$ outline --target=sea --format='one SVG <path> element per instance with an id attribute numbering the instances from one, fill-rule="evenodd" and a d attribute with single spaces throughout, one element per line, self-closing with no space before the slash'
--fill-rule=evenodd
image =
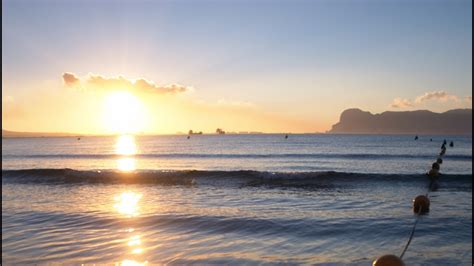
<path id="1" fill-rule="evenodd" d="M 414 231 L 403 258 L 406 265 L 472 265 L 472 136 L 420 136 L 416 141 L 412 135 L 346 135 L 312 134 L 282 134 L 180 135 L 142 136 L 2 138 L 2 265 L 46 264 L 63 265 L 280 265 L 371 265 L 372 261 L 385 254 L 400 256 Z M 441 165 L 438 190 L 430 190 L 426 173 L 439 155 L 444 139 L 449 143 Z M 412 211 L 412 200 L 419 195 L 429 195 L 430 212 L 419 216 Z"/>

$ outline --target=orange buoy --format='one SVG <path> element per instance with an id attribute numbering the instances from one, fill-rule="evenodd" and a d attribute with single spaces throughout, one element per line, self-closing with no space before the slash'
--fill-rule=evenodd
<path id="1" fill-rule="evenodd" d="M 372 266 L 405 266 L 404 262 L 397 256 L 393 255 L 389 254 L 391 255 L 384 255 L 380 257 L 373 262 Z"/>
<path id="2" fill-rule="evenodd" d="M 429 211 L 430 202 L 427 196 L 423 195 L 418 195 L 413 201 L 413 211 L 416 213 L 425 213 Z"/>

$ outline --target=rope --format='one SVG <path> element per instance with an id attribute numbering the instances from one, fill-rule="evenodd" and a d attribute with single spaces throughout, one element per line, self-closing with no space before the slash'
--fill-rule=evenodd
<path id="1" fill-rule="evenodd" d="M 421 211 L 422 208 L 419 208 L 417 215 L 417 217 L 414 224 L 409 238 L 407 243 L 400 256 L 400 259 L 402 259 L 410 244 L 415 232 L 415 229 L 419 219 Z"/>
<path id="2" fill-rule="evenodd" d="M 414 236 L 416 226 L 419 220 L 422 208 L 420 207 L 418 210 L 417 214 L 416 212 L 416 218 L 413 227 L 406 245 L 401 254 L 398 258 L 402 259 L 410 244 Z M 425 196 L 428 197 L 430 191 L 432 191 L 435 179 L 434 181 L 433 179 L 430 183 L 427 193 L 426 192 Z M 440 153 L 438 158 L 442 158 L 445 154 L 443 151 Z M 446 149 L 445 146 L 445 144 L 443 144 L 444 150 Z"/>

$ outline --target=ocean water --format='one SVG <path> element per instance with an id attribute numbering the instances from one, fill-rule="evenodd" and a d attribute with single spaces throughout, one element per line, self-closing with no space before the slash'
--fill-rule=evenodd
<path id="1" fill-rule="evenodd" d="M 107 137 L 2 139 L 2 264 L 9 265 L 36 263 L 141 265 L 146 264 L 255 265 L 267 264 L 304 265 L 370 265 L 375 258 L 384 254 L 400 255 L 408 240 L 416 217 L 412 210 L 412 198 L 429 192 L 431 205 L 429 213 L 420 217 L 411 243 L 403 258 L 407 265 L 472 265 L 472 136 L 422 136 L 416 141 L 410 136 L 332 135 L 289 135 L 288 140 L 279 135 L 225 135 L 177 136 L 129 136 Z M 428 191 L 428 178 L 424 175 L 438 155 L 443 139 L 454 142 L 454 147 L 448 147 L 443 160 L 438 191 Z"/>

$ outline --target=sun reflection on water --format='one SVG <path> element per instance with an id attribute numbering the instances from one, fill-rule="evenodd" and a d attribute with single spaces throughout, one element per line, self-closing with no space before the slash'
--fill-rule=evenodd
<path id="1" fill-rule="evenodd" d="M 141 194 L 133 192 L 124 192 L 118 196 L 114 198 L 117 203 L 113 206 L 118 212 L 127 216 L 127 217 L 131 217 L 138 216 L 139 212 L 138 211 L 139 208 L 138 203 L 142 196 Z"/>
<path id="2" fill-rule="evenodd" d="M 140 237 L 141 236 L 136 235 L 134 236 L 132 236 L 129 241 L 128 244 L 130 246 L 134 246 L 139 245 L 141 244 Z"/>
<path id="3" fill-rule="evenodd" d="M 124 229 L 124 230 L 129 236 L 126 242 L 128 247 L 130 248 L 128 255 L 130 257 L 119 262 L 115 263 L 115 265 L 122 265 L 126 266 L 139 265 L 147 265 L 149 261 L 139 262 L 144 260 L 143 255 L 145 250 L 142 245 L 141 235 L 136 233 L 135 228 L 129 227 Z M 128 217 L 133 217 L 139 215 L 138 208 L 139 202 L 142 196 L 142 194 L 130 191 L 126 191 L 113 198 L 117 203 L 113 206 L 120 214 L 124 214 Z"/>
<path id="4" fill-rule="evenodd" d="M 135 158 L 132 157 L 137 153 L 137 149 L 134 137 L 130 135 L 123 135 L 117 138 L 115 148 L 115 153 L 122 156 L 117 159 L 117 169 L 123 172 L 127 172 L 135 170 Z M 119 213 L 124 215 L 129 218 L 139 216 L 139 202 L 142 196 L 142 194 L 130 191 L 128 191 L 114 197 L 115 202 L 114 207 Z M 119 264 L 124 266 L 141 265 L 146 265 L 147 261 L 143 262 L 139 262 L 135 259 L 142 257 L 144 250 L 141 246 L 142 242 L 139 234 L 134 234 L 128 240 L 127 245 L 131 248 L 130 253 L 131 259 L 124 260 Z M 125 231 L 129 233 L 133 233 L 135 228 L 129 228 Z"/>
<path id="5" fill-rule="evenodd" d="M 135 159 L 133 158 L 119 158 L 121 159 L 117 159 L 117 169 L 123 172 L 128 172 L 132 171 L 136 169 L 135 164 Z"/>
<path id="6" fill-rule="evenodd" d="M 115 146 L 115 154 L 121 155 L 121 158 L 117 159 L 117 169 L 123 172 L 128 172 L 132 171 L 136 169 L 135 162 L 137 161 L 133 157 L 137 152 L 137 148 L 134 137 L 131 135 L 122 135 L 117 138 Z"/>
<path id="7" fill-rule="evenodd" d="M 133 155 L 137 153 L 137 148 L 136 146 L 134 137 L 131 135 L 122 135 L 117 138 L 117 139 L 115 147 L 115 153 L 119 155 Z"/>
<path id="8" fill-rule="evenodd" d="M 139 254 L 143 253 L 143 249 L 141 248 L 135 248 L 132 250 L 132 254 Z"/>
<path id="9" fill-rule="evenodd" d="M 138 261 L 130 260 L 124 260 L 119 264 L 122 266 L 137 266 L 146 265 L 149 263 L 146 261 L 142 263 L 136 262 Z"/>

